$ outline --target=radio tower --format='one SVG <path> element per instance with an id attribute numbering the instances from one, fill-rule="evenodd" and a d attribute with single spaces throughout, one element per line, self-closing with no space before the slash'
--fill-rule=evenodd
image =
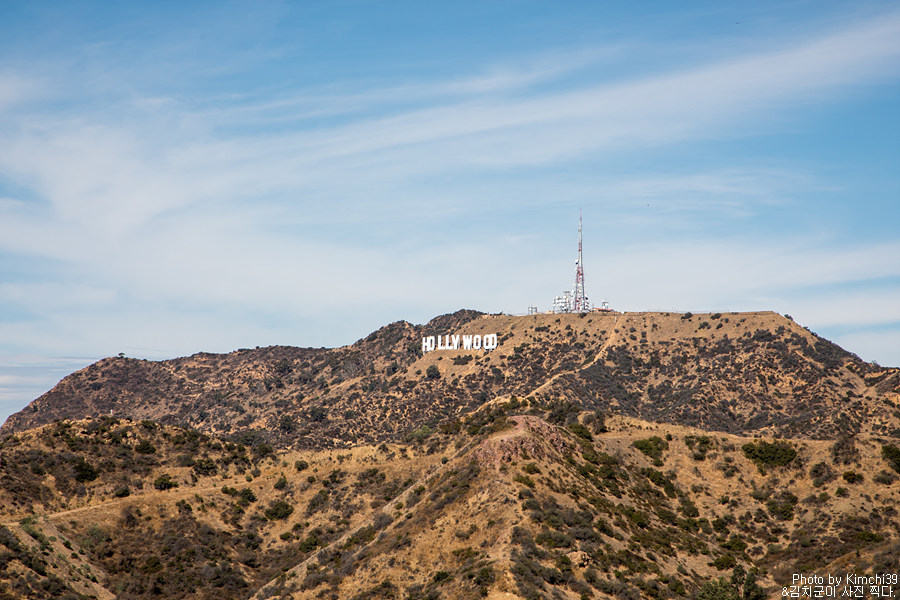
<path id="1" fill-rule="evenodd" d="M 574 287 L 572 291 L 566 291 L 560 296 L 554 297 L 553 306 L 553 312 L 558 313 L 581 313 L 590 312 L 592 308 L 585 293 L 583 263 L 582 242 L 582 222 L 581 211 L 579 211 L 579 228 L 578 257 L 576 263 L 576 271 Z"/>
<path id="2" fill-rule="evenodd" d="M 574 312 L 586 312 L 590 310 L 585 292 L 584 283 L 583 261 L 582 248 L 582 218 L 580 209 L 579 214 L 579 225 L 578 232 L 579 236 L 578 247 L 578 258 L 576 262 L 576 271 L 575 282 L 573 292 L 574 307 Z"/>

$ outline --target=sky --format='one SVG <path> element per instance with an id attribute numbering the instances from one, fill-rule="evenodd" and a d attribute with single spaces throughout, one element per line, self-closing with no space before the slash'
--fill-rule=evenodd
<path id="1" fill-rule="evenodd" d="M 75 369 L 116 353 L 153 360 L 258 346 L 342 347 L 395 320 L 417 323 L 463 308 L 519 314 L 533 306 L 549 310 L 553 297 L 573 286 L 579 210 L 583 216 L 585 285 L 591 300 L 619 310 L 710 311 L 774 310 L 870 361 L 900 367 L 900 3 L 875 1 L 543 2 L 523 0 L 437 2 L 47 2 L 0 2 L 0 423 Z"/>

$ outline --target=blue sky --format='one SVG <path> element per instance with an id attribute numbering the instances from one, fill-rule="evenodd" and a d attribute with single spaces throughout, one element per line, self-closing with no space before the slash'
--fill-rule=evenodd
<path id="1" fill-rule="evenodd" d="M 572 286 L 578 210 L 584 214 L 586 288 L 592 300 L 623 310 L 776 310 L 871 361 L 900 366 L 900 7 L 896 2 L 507 2 L 121 2 L 5 2 L 0 5 L 0 420 L 55 384 L 62 376 L 103 356 L 118 354 L 155 359 L 260 345 L 340 346 L 396 319 L 420 322 L 461 307 L 523 314 L 531 304 L 548 309 L 553 296 Z"/>

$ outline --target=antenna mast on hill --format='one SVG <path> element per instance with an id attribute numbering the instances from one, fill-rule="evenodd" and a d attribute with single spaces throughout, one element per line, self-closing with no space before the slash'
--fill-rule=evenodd
<path id="1" fill-rule="evenodd" d="M 579 214 L 579 225 L 578 232 L 579 236 L 578 247 L 578 258 L 576 264 L 576 275 L 573 293 L 574 297 L 574 312 L 585 312 L 589 310 L 584 285 L 583 259 L 582 250 L 582 217 L 580 209 Z"/>
<path id="2" fill-rule="evenodd" d="M 581 211 L 579 211 L 578 246 L 578 257 L 576 263 L 576 271 L 574 289 L 571 291 L 565 291 L 562 296 L 556 297 L 553 302 L 553 312 L 558 313 L 588 312 L 592 310 L 591 305 L 585 292 L 583 264 L 582 239 L 582 220 Z"/>

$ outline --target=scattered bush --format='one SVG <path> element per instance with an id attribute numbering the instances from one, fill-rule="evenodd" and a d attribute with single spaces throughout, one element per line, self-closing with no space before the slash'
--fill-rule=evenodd
<path id="1" fill-rule="evenodd" d="M 91 464 L 86 461 L 84 457 L 79 457 L 75 462 L 73 466 L 74 474 L 76 481 L 83 483 L 95 480 L 99 475 L 96 469 Z"/>
<path id="2" fill-rule="evenodd" d="M 816 487 L 820 487 L 835 479 L 836 475 L 829 465 L 823 462 L 819 462 L 811 467 L 809 474 L 813 481 L 813 485 Z"/>
<path id="3" fill-rule="evenodd" d="M 284 500 L 274 500 L 264 512 L 266 518 L 272 521 L 285 519 L 293 513 L 294 507 Z"/>
<path id="4" fill-rule="evenodd" d="M 789 492 L 783 492 L 768 500 L 766 504 L 769 513 L 776 519 L 784 521 L 789 521 L 793 519 L 795 507 L 799 500 L 795 495 Z"/>
<path id="5" fill-rule="evenodd" d="M 523 484 L 530 488 L 534 488 L 534 482 L 531 478 L 526 475 L 521 474 L 517 474 L 512 478 L 517 482 Z"/>
<path id="6" fill-rule="evenodd" d="M 797 452 L 789 442 L 783 441 L 768 442 L 760 441 L 755 443 L 748 443 L 743 446 L 742 449 L 746 457 L 756 463 L 760 468 L 767 467 L 785 466 L 794 460 L 797 456 Z"/>
<path id="7" fill-rule="evenodd" d="M 178 487 L 178 483 L 172 479 L 170 475 L 166 474 L 163 474 L 154 481 L 154 487 L 158 490 L 166 490 Z"/>
<path id="8" fill-rule="evenodd" d="M 832 456 L 835 463 L 847 465 L 853 463 L 858 462 L 860 454 L 857 448 L 853 437 L 846 436 L 838 439 L 832 446 Z"/>
<path id="9" fill-rule="evenodd" d="M 889 444 L 882 447 L 882 456 L 896 472 L 900 473 L 900 448 Z"/>
<path id="10" fill-rule="evenodd" d="M 736 565 L 736 560 L 733 555 L 729 554 L 723 554 L 714 560 L 711 564 L 719 570 L 724 570 L 732 568 Z"/>
<path id="11" fill-rule="evenodd" d="M 310 515 L 325 509 L 329 501 L 330 496 L 327 490 L 319 490 L 313 498 L 309 502 L 305 514 Z"/>
<path id="12" fill-rule="evenodd" d="M 155 453 L 157 449 L 155 447 L 149 440 L 141 440 L 135 447 L 135 452 L 142 454 L 151 454 Z"/>
<path id="13" fill-rule="evenodd" d="M 658 436 L 654 436 L 648 439 L 636 440 L 633 444 L 637 449 L 652 459 L 655 466 L 662 466 L 662 452 L 668 450 L 668 442 Z"/>
<path id="14" fill-rule="evenodd" d="M 692 450 L 693 459 L 699 461 L 705 460 L 707 454 L 714 446 L 714 441 L 708 436 L 699 436 L 689 435 L 684 438 L 685 445 Z"/>
<path id="15" fill-rule="evenodd" d="M 226 486 L 223 486 L 221 491 L 228 495 L 238 498 L 238 504 L 245 507 L 258 499 L 250 488 L 237 489 Z"/>
<path id="16" fill-rule="evenodd" d="M 587 428 L 579 422 L 575 421 L 567 425 L 568 429 L 577 436 L 589 441 L 593 441 L 593 436 Z"/>
<path id="17" fill-rule="evenodd" d="M 880 484 L 889 485 L 893 484 L 897 480 L 897 476 L 890 472 L 885 470 L 883 470 L 877 474 L 873 477 L 873 481 Z"/>
<path id="18" fill-rule="evenodd" d="M 846 471 L 842 476 L 844 480 L 848 483 L 853 484 L 858 483 L 863 481 L 864 479 L 863 475 L 852 471 Z"/>

